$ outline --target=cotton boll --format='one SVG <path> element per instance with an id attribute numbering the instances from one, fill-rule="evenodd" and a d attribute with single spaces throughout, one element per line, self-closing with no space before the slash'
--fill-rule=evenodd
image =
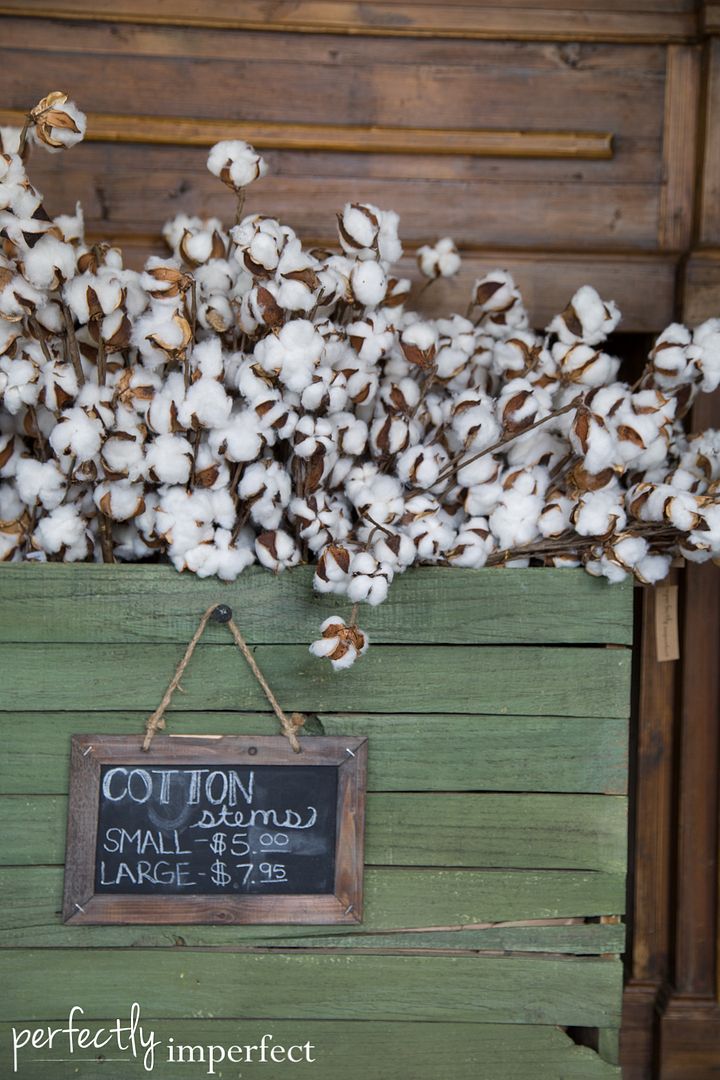
<path id="1" fill-rule="evenodd" d="M 402 248 L 397 233 L 399 221 L 398 215 L 393 211 L 383 211 L 370 204 L 346 204 L 342 214 L 338 215 L 338 224 L 340 244 L 346 254 L 362 259 L 378 258 L 388 264 L 396 263 L 402 255 Z"/>
<path id="2" fill-rule="evenodd" d="M 571 515 L 574 505 L 573 500 L 558 492 L 550 494 L 540 515 L 538 523 L 540 535 L 546 538 L 554 539 L 559 537 L 570 529 L 571 521 Z"/>
<path id="3" fill-rule="evenodd" d="M 347 589 L 348 598 L 354 603 L 363 602 L 375 606 L 381 603 L 386 599 L 389 586 L 393 577 L 393 569 L 387 564 L 380 563 L 369 551 L 360 551 L 352 556 L 350 568 L 350 579 Z"/>
<path id="4" fill-rule="evenodd" d="M 404 506 L 401 482 L 391 475 L 380 474 L 376 466 L 370 462 L 350 470 L 345 485 L 345 493 L 352 504 L 360 514 L 369 514 L 379 525 L 390 525 L 402 513 Z"/>
<path id="5" fill-rule="evenodd" d="M 89 415 L 82 407 L 76 406 L 64 411 L 58 421 L 50 436 L 50 444 L 57 455 L 69 454 L 77 459 L 80 463 L 90 461 L 99 453 L 104 432 L 103 425 L 99 419 Z"/>
<path id="6" fill-rule="evenodd" d="M 381 304 L 385 296 L 387 288 L 387 277 L 380 263 L 373 260 L 366 260 L 356 262 L 350 276 L 350 285 L 356 302 L 368 308 L 374 308 Z"/>
<path id="7" fill-rule="evenodd" d="M 453 240 L 448 236 L 437 241 L 434 246 L 423 246 L 418 249 L 416 257 L 419 269 L 424 276 L 431 280 L 441 277 L 449 278 L 455 275 L 460 268 L 461 260 Z"/>
<path id="8" fill-rule="evenodd" d="M 667 577 L 672 561 L 670 556 L 658 554 L 649 554 L 637 562 L 634 569 L 635 577 L 642 583 L 648 585 L 652 585 Z"/>
<path id="9" fill-rule="evenodd" d="M 278 269 L 282 253 L 287 241 L 287 236 L 279 222 L 274 219 L 261 215 L 256 215 L 246 218 L 229 231 L 235 246 L 233 253 L 235 259 L 255 278 L 268 278 Z"/>
<path id="10" fill-rule="evenodd" d="M 432 367 L 437 349 L 438 337 L 436 329 L 431 323 L 418 320 L 405 328 L 402 332 L 400 339 L 400 343 L 404 356 L 409 363 L 424 370 L 428 370 Z"/>
<path id="11" fill-rule="evenodd" d="M 615 465 L 617 457 L 616 442 L 613 432 L 608 429 L 603 419 L 583 408 L 579 408 L 575 414 L 570 433 L 570 443 L 574 452 L 583 458 L 585 470 L 591 474 L 601 474 Z"/>
<path id="12" fill-rule="evenodd" d="M 84 245 L 84 216 L 82 206 L 80 202 L 76 202 L 74 215 L 56 215 L 54 219 L 54 224 L 59 228 L 63 235 L 63 239 L 68 242 L 76 241 Z"/>
<path id="13" fill-rule="evenodd" d="M 193 449 L 191 443 L 185 438 L 177 434 L 168 433 L 157 436 L 147 447 L 145 457 L 146 477 L 154 483 L 177 485 L 185 484 L 189 481 L 193 458 Z"/>
<path id="14" fill-rule="evenodd" d="M 76 254 L 72 245 L 59 239 L 51 233 L 47 233 L 32 247 L 22 254 L 22 266 L 25 276 L 32 286 L 38 289 L 51 291 L 58 288 L 61 283 L 74 276 L 76 269 Z"/>
<path id="15" fill-rule="evenodd" d="M 33 124 L 32 132 L 35 140 L 51 152 L 71 147 L 83 139 L 87 124 L 87 118 L 74 102 L 68 100 L 66 94 L 56 91 L 41 100 L 30 114 Z"/>
<path id="16" fill-rule="evenodd" d="M 194 371 L 199 372 L 202 377 L 210 379 L 219 379 L 223 377 L 224 367 L 221 340 L 215 336 L 204 341 L 198 342 L 193 348 L 191 358 L 191 366 Z"/>
<path id="17" fill-rule="evenodd" d="M 456 540 L 456 530 L 449 515 L 434 505 L 426 496 L 415 496 L 407 500 L 406 511 L 402 519 L 406 535 L 414 542 L 417 553 L 417 561 L 433 563 L 444 560 L 448 551 L 452 549 Z"/>
<path id="18" fill-rule="evenodd" d="M 354 625 L 346 625 L 344 620 L 336 616 L 332 616 L 323 622 L 320 627 L 321 637 L 310 645 L 309 650 L 316 657 L 329 659 L 334 670 L 341 670 L 349 668 L 357 658 L 366 652 L 369 644 L 369 640 L 367 634 Z"/>
<path id="19" fill-rule="evenodd" d="M 305 415 L 298 420 L 293 436 L 293 451 L 296 457 L 303 459 L 307 459 L 318 453 L 324 454 L 333 448 L 333 427 L 329 420 Z"/>
<path id="20" fill-rule="evenodd" d="M 223 181 L 227 186 L 236 191 L 246 187 L 255 180 L 267 174 L 267 165 L 250 144 L 240 140 L 225 140 L 217 143 L 211 148 L 207 162 L 208 170 Z"/>
<path id="21" fill-rule="evenodd" d="M 288 389 L 300 393 L 310 384 L 315 366 L 319 363 L 323 348 L 323 339 L 309 320 L 296 319 L 285 324 L 276 336 L 272 335 L 261 340 L 255 347 L 255 359 L 262 369 L 277 376 Z"/>
<path id="22" fill-rule="evenodd" d="M 333 441 L 339 453 L 352 456 L 360 456 L 365 450 L 368 438 L 368 429 L 367 424 L 352 413 L 342 411 L 332 415 L 329 419 L 333 429 Z"/>
<path id="23" fill-rule="evenodd" d="M 360 359 L 369 364 L 375 364 L 391 347 L 394 341 L 394 333 L 388 326 L 386 318 L 380 312 L 373 312 L 360 320 L 347 325 L 347 335 L 349 343 Z"/>
<path id="24" fill-rule="evenodd" d="M 706 393 L 713 393 L 720 385 L 720 319 L 715 318 L 707 320 L 693 331 L 693 348 L 695 365 L 702 374 L 701 390 Z"/>
<path id="25" fill-rule="evenodd" d="M 694 372 L 691 354 L 692 336 L 688 328 L 675 323 L 668 326 L 656 340 L 649 355 L 650 367 L 654 384 L 663 389 L 672 389 L 694 379 Z"/>
<path id="26" fill-rule="evenodd" d="M 66 481 L 57 463 L 53 461 L 42 462 L 31 458 L 21 458 L 17 463 L 15 470 L 15 481 L 18 494 L 27 507 L 33 508 L 39 506 L 50 512 L 60 505 L 65 495 Z"/>
<path id="27" fill-rule="evenodd" d="M 494 338 L 503 338 L 516 331 L 525 329 L 528 325 L 527 314 L 523 306 L 521 297 L 512 277 L 507 271 L 495 270 L 482 279 L 476 280 L 473 292 L 473 299 L 481 314 L 481 326 L 488 335 Z"/>
<path id="28" fill-rule="evenodd" d="M 437 482 L 440 474 L 449 463 L 448 453 L 439 445 L 426 446 L 410 447 L 399 456 L 396 466 L 398 476 L 408 487 L 430 488 Z"/>
<path id="29" fill-rule="evenodd" d="M 534 431 L 518 436 L 507 446 L 506 455 L 508 464 L 512 466 L 528 466 L 541 465 L 552 470 L 557 465 L 566 458 L 568 451 L 567 441 L 544 427 L 540 427 Z"/>
<path id="30" fill-rule="evenodd" d="M 620 320 L 621 314 L 613 301 L 603 301 L 595 289 L 588 285 L 581 287 L 574 295 L 567 307 L 562 313 L 554 318 L 547 328 L 547 332 L 556 334 L 560 341 L 568 345 L 581 341 L 588 345 L 596 345 L 604 341 L 615 328 Z"/>
<path id="31" fill-rule="evenodd" d="M 518 378 L 508 381 L 502 388 L 497 400 L 496 408 L 498 417 L 506 434 L 516 434 L 522 432 L 534 422 L 550 412 L 552 408 L 552 402 L 548 391 L 541 387 L 532 384 L 528 379 Z"/>
<path id="32" fill-rule="evenodd" d="M 215 576 L 224 581 L 234 581 L 246 567 L 255 562 L 255 554 L 252 544 L 242 536 L 234 543 L 232 539 L 232 533 L 226 529 L 216 529 L 212 538 L 188 550 L 185 555 L 185 564 L 187 569 L 201 577 Z"/>
<path id="33" fill-rule="evenodd" d="M 539 535 L 539 518 L 544 506 L 544 488 L 546 484 L 546 478 L 541 478 L 536 469 L 531 472 L 517 472 L 506 478 L 503 485 L 503 491 L 498 503 L 488 516 L 489 525 L 500 549 L 510 549 L 528 544 Z"/>
<path id="34" fill-rule="evenodd" d="M 64 562 L 78 561 L 86 559 L 92 550 L 92 545 L 88 537 L 85 520 L 74 506 L 61 505 L 42 517 L 36 524 L 31 540 L 32 546 L 37 550 L 49 554 L 60 554 Z"/>
<path id="35" fill-rule="evenodd" d="M 416 442 L 420 434 L 420 426 L 417 421 L 405 419 L 402 415 L 381 413 L 370 427 L 370 444 L 376 456 L 384 458 L 398 454 L 412 443 Z"/>
<path id="36" fill-rule="evenodd" d="M 584 493 L 571 513 L 571 520 L 576 532 L 582 536 L 592 536 L 605 537 L 614 532 L 620 532 L 624 529 L 627 518 L 622 502 L 622 494 L 618 489 L 606 488 L 601 490 Z"/>
<path id="37" fill-rule="evenodd" d="M 103 444 L 100 456 L 106 479 L 113 480 L 125 478 L 135 482 L 144 475 L 145 459 L 142 434 L 139 430 L 134 433 L 117 431 L 108 436 Z"/>
<path id="38" fill-rule="evenodd" d="M 262 427 L 262 422 L 251 408 L 236 411 L 230 418 L 225 426 L 212 429 L 209 433 L 209 445 L 215 456 L 223 456 L 233 462 L 248 462 L 256 460 L 262 452 L 267 442 Z"/>
<path id="39" fill-rule="evenodd" d="M 454 448 L 472 453 L 476 453 L 485 449 L 497 442 L 500 436 L 500 426 L 495 416 L 494 403 L 489 396 L 479 391 L 467 391 L 455 397 L 452 410 L 451 431 L 455 439 Z M 467 482 L 473 481 L 466 477 Z"/>
<path id="40" fill-rule="evenodd" d="M 552 356 L 557 365 L 560 376 L 569 382 L 586 386 L 597 387 L 603 386 L 614 381 L 620 366 L 620 360 L 604 352 L 582 342 L 577 342 L 569 345 L 559 340 L 552 346 Z"/>
<path id="41" fill-rule="evenodd" d="M 192 427 L 196 430 L 202 428 L 213 428 L 222 426 L 228 421 L 232 408 L 232 400 L 226 393 L 221 383 L 210 377 L 201 376 L 188 389 L 178 411 L 178 422 L 185 428 Z"/>
<path id="42" fill-rule="evenodd" d="M 0 357 L 0 400 L 7 411 L 10 415 L 17 415 L 27 406 L 32 406 L 37 403 L 41 389 L 38 367 L 29 360 L 18 358 L 12 359 L 7 355 Z"/>
<path id="43" fill-rule="evenodd" d="M 348 585 L 350 581 L 350 567 L 352 556 L 352 550 L 342 544 L 332 543 L 325 547 L 321 552 L 318 558 L 313 579 L 313 587 L 317 592 L 324 593 L 346 594 Z"/>
<path id="44" fill-rule="evenodd" d="M 265 460 L 249 465 L 244 472 L 238 488 L 238 495 L 250 506 L 250 515 L 253 521 L 266 530 L 272 531 L 278 528 L 291 497 L 291 482 L 287 471 L 274 461 Z"/>
<path id="45" fill-rule="evenodd" d="M 447 553 L 447 558 L 450 565 L 477 569 L 485 566 L 488 558 L 494 549 L 494 540 L 487 519 L 480 517 L 473 517 L 466 522 L 458 532 L 453 549 Z"/>
<path id="46" fill-rule="evenodd" d="M 543 347 L 532 331 L 519 331 L 514 333 L 508 338 L 496 341 L 492 348 L 492 363 L 494 371 L 504 374 L 510 372 L 518 374 L 524 373 L 537 364 Z"/>
<path id="47" fill-rule="evenodd" d="M 304 498 L 295 498 L 289 503 L 288 513 L 297 530 L 299 536 L 312 552 L 317 552 L 323 549 L 327 550 L 327 545 L 331 543 L 342 543 L 350 533 L 350 521 L 348 508 L 344 501 L 337 498 L 333 498 L 320 492 L 316 495 L 310 495 Z"/>
<path id="48" fill-rule="evenodd" d="M 133 484 L 126 480 L 118 481 L 105 481 L 97 485 L 93 495 L 95 504 L 101 512 L 116 521 L 126 521 L 140 514 L 144 508 L 144 490 L 142 484 Z"/>
<path id="49" fill-rule="evenodd" d="M 277 572 L 290 568 L 298 564 L 301 559 L 301 554 L 292 536 L 283 530 L 278 529 L 260 533 L 255 542 L 255 551 L 259 562 L 268 569 Z"/>

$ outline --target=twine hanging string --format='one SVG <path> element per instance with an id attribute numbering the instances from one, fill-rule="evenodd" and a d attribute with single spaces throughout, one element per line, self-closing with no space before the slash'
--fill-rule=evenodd
<path id="1" fill-rule="evenodd" d="M 175 691 L 179 685 L 197 645 L 211 619 L 228 627 L 237 645 L 262 689 L 281 725 L 283 733 L 295 753 L 301 753 L 301 748 L 297 736 L 297 731 L 304 723 L 305 719 L 300 713 L 294 713 L 289 716 L 284 712 L 258 666 L 252 653 L 233 618 L 231 609 L 225 605 L 212 605 L 202 616 L 194 633 L 158 707 L 147 720 L 145 737 L 142 746 L 143 751 L 149 751 L 154 737 L 157 731 L 166 728 L 165 713 L 170 704 Z"/>

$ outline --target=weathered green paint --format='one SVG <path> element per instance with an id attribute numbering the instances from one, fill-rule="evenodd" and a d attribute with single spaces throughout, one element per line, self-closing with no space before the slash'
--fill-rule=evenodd
<path id="1" fill-rule="evenodd" d="M 86 1019 L 120 1016 L 143 988 L 153 986 L 152 1001 L 146 1012 L 165 1018 L 262 1016 L 267 1019 L 409 1020 L 611 1026 L 619 1025 L 622 966 L 617 960 L 588 958 L 404 956 L 283 952 L 276 950 L 265 954 L 194 950 L 75 950 L 63 951 L 31 950 L 6 952 L 3 964 L 5 981 L 14 989 L 4 1011 L 7 1020 L 43 1020 L 67 1014 L 82 986 Z"/>
<path id="2" fill-rule="evenodd" d="M 319 712 L 377 712 L 436 713 L 439 707 L 451 713 L 627 717 L 629 710 L 630 652 L 626 649 L 513 646 L 375 646 L 350 670 L 339 674 L 313 657 L 305 646 L 267 645 L 255 648 L 255 658 L 284 709 Z M 158 704 L 184 651 L 178 645 L 6 644 L 2 649 L 5 673 L 2 702 L 3 711 L 22 711 L 30 705 L 37 710 L 103 712 L 120 708 L 152 711 Z M 183 679 L 184 695 L 176 694 L 172 704 L 175 711 L 262 709 L 267 701 L 235 644 L 200 644 Z"/>
<path id="3" fill-rule="evenodd" d="M 625 861 L 626 799 L 618 796 L 522 794 L 375 794 L 368 795 L 365 864 L 379 866 L 415 866 L 537 868 L 623 871 Z M 0 817 L 8 835 L 0 854 L 0 861 L 6 865 L 58 864 L 63 862 L 67 800 L 65 796 L 18 796 L 0 796 Z"/>
<path id="4" fill-rule="evenodd" d="M 272 1021 L 273 1042 L 286 1046 L 313 1043 L 315 1063 L 294 1065 L 266 1063 L 255 1067 L 264 1080 L 287 1080 L 288 1073 L 317 1080 L 334 1080 L 351 1077 L 353 1065 L 363 1080 L 561 1080 L 620 1080 L 620 1070 L 605 1062 L 592 1051 L 575 1045 L 565 1033 L 554 1027 L 483 1024 L 316 1021 Z M 189 1052 L 185 1052 L 186 1066 L 167 1062 L 169 1038 L 182 1045 L 224 1046 L 256 1044 L 269 1029 L 265 1020 L 183 1020 L 181 1033 L 177 1024 L 153 1020 L 149 1025 L 162 1044 L 152 1075 L 155 1080 L 176 1080 L 187 1076 Z M 69 1058 L 66 1052 L 35 1051 L 22 1056 L 22 1080 L 66 1080 L 147 1080 L 141 1061 L 135 1065 L 111 1053 L 112 1063 L 87 1054 Z M 0 1055 L 7 1062 L 12 1040 L 10 1024 L 0 1024 Z M 235 1080 L 252 1067 L 221 1064 L 222 1080 Z M 202 1076 L 208 1069 L 197 1064 L 195 1076 Z M 43 1058 L 53 1058 L 51 1075 Z"/>
<path id="5" fill-rule="evenodd" d="M 319 1061 L 296 1069 L 323 1080 L 429 1080 L 440 1076 L 460 1080 L 607 1080 L 620 1077 L 612 1063 L 620 1014 L 621 965 L 608 957 L 624 947 L 621 924 L 544 922 L 621 914 L 625 903 L 625 814 L 632 587 L 611 588 L 579 572 L 523 570 L 473 572 L 428 567 L 396 580 L 389 604 L 360 612 L 374 645 L 353 671 L 337 676 L 306 652 L 324 616 L 348 609 L 335 598 L 313 596 L 307 567 L 278 577 L 252 570 L 231 586 L 180 575 L 164 566 L 46 566 L 0 567 L 0 737 L 6 750 L 0 776 L 6 842 L 0 877 L 0 933 L 4 981 L 13 989 L 0 1013 L 0 1041 L 12 1022 L 63 1018 L 74 1003 L 98 1020 L 124 1015 L 135 999 L 160 1033 L 197 1044 L 251 1042 L 270 1029 L 277 1041 L 316 1041 Z M 353 926 L 76 926 L 63 924 L 60 917 L 69 738 L 72 733 L 139 733 L 166 686 L 202 611 L 217 601 L 229 603 L 283 706 L 311 714 L 313 732 L 369 736 L 370 752 L 365 920 Z M 277 725 L 242 659 L 221 628 L 210 624 L 168 718 L 171 733 L 276 733 Z M 35 1060 L 20 1075 L 29 1080 L 131 1080 L 146 1073 L 123 1062 L 80 1061 L 58 1054 L 52 1064 Z M 599 1027 L 601 1055 L 573 1044 L 558 1025 Z M 161 1061 L 152 1075 L 177 1076 L 177 1066 Z M 286 1075 L 287 1066 L 262 1066 L 267 1080 Z M 225 1080 L 244 1069 L 224 1066 Z"/>
<path id="6" fill-rule="evenodd" d="M 312 593 L 312 568 L 299 567 L 278 577 L 253 567 L 232 584 L 177 574 L 171 567 L 154 565 L 78 566 L 51 563 L 43 565 L 11 564 L 2 567 L 3 618 L 0 622 L 0 642 L 185 643 L 195 630 L 199 616 L 213 603 L 230 603 L 246 639 L 254 644 L 308 643 L 316 637 L 319 623 L 333 612 L 345 613 L 349 605 L 336 597 Z M 632 643 L 631 585 L 611 586 L 586 574 L 555 570 L 473 571 L 431 567 L 410 571 L 394 580 L 390 601 L 373 609 L 363 605 L 362 622 L 376 644 L 431 643 L 458 644 L 547 643 Z M 210 640 L 225 641 L 228 632 L 212 625 L 207 631 Z"/>
<path id="7" fill-rule="evenodd" d="M 624 875 L 582 871 L 448 870 L 398 868 L 368 868 L 365 877 L 365 910 L 363 922 L 338 929 L 326 926 L 281 927 L 267 926 L 78 926 L 62 924 L 62 867 L 36 866 L 0 869 L 0 903 L 4 929 L 0 930 L 0 944 L 14 947 L 167 946 L 222 946 L 250 944 L 289 936 L 315 939 L 330 935 L 354 935 L 422 928 L 471 926 L 475 924 L 596 916 L 623 912 L 625 901 Z M 545 951 L 553 951 L 550 936 Z"/>
<path id="8" fill-rule="evenodd" d="M 369 742 L 369 791 L 531 791 L 624 794 L 627 786 L 628 720 L 620 718 L 429 715 L 342 715 L 322 713 L 318 718 L 326 735 L 368 736 Z M 30 713 L 0 714 L 0 742 L 4 748 L 0 766 L 0 791 L 10 794 L 67 794 L 69 742 L 72 733 L 118 734 L 143 732 L 146 713 Z M 273 713 L 176 713 L 171 714 L 169 730 L 176 734 L 277 734 L 277 721 Z"/>

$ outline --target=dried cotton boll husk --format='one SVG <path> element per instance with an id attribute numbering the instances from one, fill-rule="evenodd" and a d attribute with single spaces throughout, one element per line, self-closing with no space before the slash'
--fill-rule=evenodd
<path id="1" fill-rule="evenodd" d="M 381 474 L 374 463 L 366 463 L 351 470 L 345 483 L 345 493 L 352 504 L 361 515 L 368 515 L 377 523 L 383 525 L 391 525 L 404 510 L 404 502 L 402 485 L 398 479 L 388 474 Z"/>
<path id="2" fill-rule="evenodd" d="M 255 278 L 271 278 L 279 266 L 282 252 L 288 240 L 286 232 L 277 220 L 261 215 L 254 215 L 245 219 L 229 231 L 234 244 L 233 257 Z"/>
<path id="3" fill-rule="evenodd" d="M 487 334 L 494 338 L 502 338 L 528 326 L 528 317 L 523 305 L 521 296 L 511 275 L 506 271 L 496 270 L 482 279 L 476 281 L 473 292 L 473 301 L 480 313 L 480 325 Z"/>
<path id="4" fill-rule="evenodd" d="M 207 162 L 207 169 L 235 192 L 248 186 L 254 181 L 267 173 L 267 166 L 264 160 L 249 143 L 240 140 L 225 140 L 217 143 L 211 148 Z"/>
<path id="5" fill-rule="evenodd" d="M 313 553 L 325 548 L 331 543 L 341 542 L 350 534 L 351 524 L 348 505 L 338 497 L 332 497 L 321 492 L 302 498 L 298 497 L 290 501 L 288 512 L 289 519 L 295 525 L 299 536 Z"/>
<path id="6" fill-rule="evenodd" d="M 433 487 L 441 473 L 450 461 L 447 452 L 439 445 L 410 447 L 400 455 L 396 464 L 397 473 L 400 478 L 408 487 L 428 489 Z"/>
<path id="7" fill-rule="evenodd" d="M 341 670 L 349 668 L 357 658 L 366 652 L 369 644 L 369 639 L 366 633 L 356 626 L 346 624 L 344 620 L 336 616 L 331 616 L 320 625 L 321 638 L 310 645 L 309 650 L 314 656 L 329 659 L 334 670 Z"/>
<path id="8" fill-rule="evenodd" d="M 454 448 L 474 453 L 484 450 L 498 441 L 500 434 L 500 426 L 495 414 L 495 405 L 491 397 L 481 391 L 467 391 L 456 396 L 452 407 L 451 430 L 454 437 Z M 466 483 L 477 482 L 466 476 Z"/>
<path id="9" fill-rule="evenodd" d="M 717 480 L 720 476 L 720 430 L 709 429 L 689 438 L 686 449 L 680 457 L 680 463 L 683 468 L 708 481 Z"/>
<path id="10" fill-rule="evenodd" d="M 528 544 L 539 535 L 539 518 L 544 506 L 544 496 L 548 481 L 547 471 L 537 468 L 529 471 L 517 470 L 507 475 L 503 481 L 503 490 L 498 503 L 488 517 L 489 524 L 499 549 L 510 549 Z"/>
<path id="11" fill-rule="evenodd" d="M 249 505 L 251 519 L 264 529 L 270 531 L 277 529 L 292 495 L 292 483 L 286 470 L 278 463 L 268 458 L 246 467 L 238 487 L 238 496 Z"/>
<path id="12" fill-rule="evenodd" d="M 83 139 L 87 125 L 87 118 L 74 102 L 68 100 L 67 94 L 56 90 L 39 101 L 30 114 L 33 125 L 33 133 L 36 140 L 51 152 L 71 147 Z"/>
<path id="13" fill-rule="evenodd" d="M 53 220 L 55 226 L 60 229 L 63 239 L 68 242 L 79 242 L 82 246 L 84 243 L 84 215 L 81 203 L 76 202 L 74 215 L 66 214 L 56 215 Z"/>
<path id="14" fill-rule="evenodd" d="M 428 370 L 432 368 L 437 349 L 438 337 L 436 329 L 431 323 L 418 320 L 403 330 L 400 339 L 401 348 L 407 362 L 423 370 Z"/>
<path id="15" fill-rule="evenodd" d="M 209 446 L 215 455 L 236 463 L 253 461 L 259 458 L 269 441 L 263 432 L 262 422 L 253 409 L 244 409 L 233 412 L 226 425 L 214 428 L 208 434 Z"/>
<path id="16" fill-rule="evenodd" d="M 492 349 L 492 363 L 494 371 L 503 374 L 510 372 L 517 374 L 523 374 L 538 364 L 542 350 L 542 345 L 532 331 L 519 330 L 507 338 L 494 342 Z"/>

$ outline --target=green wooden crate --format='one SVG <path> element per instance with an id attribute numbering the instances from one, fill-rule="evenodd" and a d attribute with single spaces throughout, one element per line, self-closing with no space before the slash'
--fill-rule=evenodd
<path id="1" fill-rule="evenodd" d="M 254 1042 L 268 1030 L 278 1041 L 315 1043 L 316 1063 L 255 1067 L 266 1080 L 291 1074 L 352 1080 L 581 1080 L 614 1077 L 621 1001 L 626 848 L 626 785 L 633 589 L 607 585 L 577 571 L 417 569 L 397 580 L 386 605 L 362 611 L 361 624 L 371 636 L 371 650 L 350 672 L 336 674 L 307 652 L 323 617 L 348 606 L 313 594 L 306 567 L 278 577 L 250 571 L 232 586 L 179 575 L 165 566 L 11 565 L 0 569 L 0 666 L 2 670 L 0 800 L 5 827 L 0 859 L 0 945 L 6 994 L 0 1007 L 0 1059 L 6 1069 L 13 1027 L 64 1021 L 71 1006 L 80 1003 L 93 1023 L 124 1016 L 135 999 L 160 1037 L 200 1045 Z M 215 601 L 229 603 L 282 705 L 314 715 L 313 732 L 369 736 L 368 818 L 364 922 L 351 926 L 65 926 L 60 917 L 70 734 L 75 732 L 138 733 L 160 698 L 202 611 Z M 275 734 L 278 725 L 226 632 L 210 624 L 168 717 L 171 732 Z M 36 1051 L 17 1074 L 30 1080 L 118 1080 L 145 1075 L 140 1065 L 87 1052 L 73 1056 Z M 597 1029 L 598 1051 L 575 1044 L 574 1029 Z M 188 1069 L 158 1059 L 154 1077 L 189 1076 Z M 214 1075 L 248 1077 L 254 1068 L 224 1063 Z"/>

